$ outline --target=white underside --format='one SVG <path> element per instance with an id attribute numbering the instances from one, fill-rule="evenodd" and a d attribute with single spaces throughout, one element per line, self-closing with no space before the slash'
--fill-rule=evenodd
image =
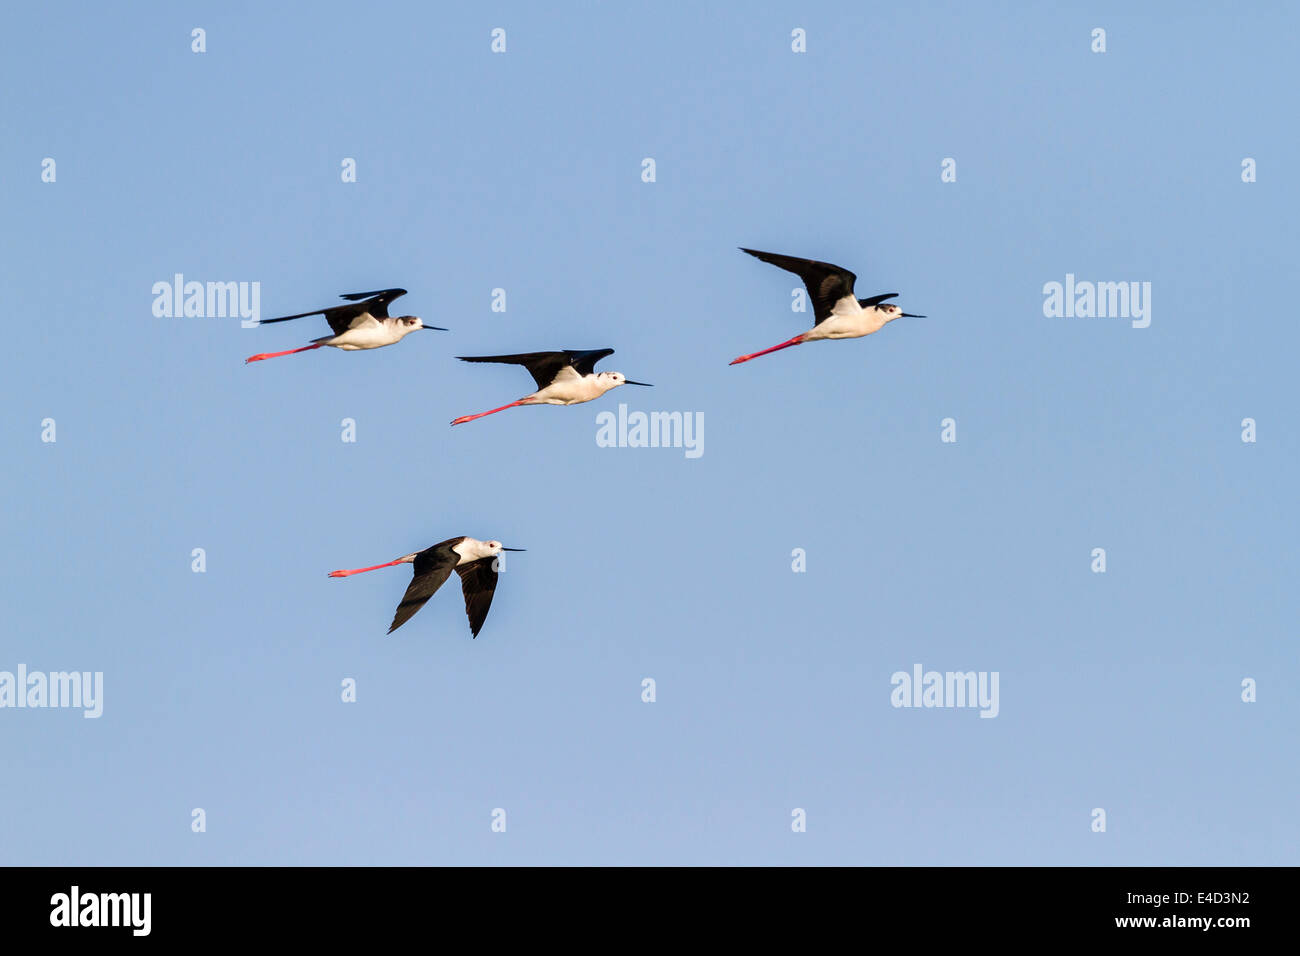
<path id="1" fill-rule="evenodd" d="M 531 404 L 570 405 L 584 403 L 599 397 L 611 388 L 594 373 L 586 376 L 579 376 L 567 368 L 568 375 L 562 374 L 551 384 L 527 397 L 526 401 Z"/>
<path id="2" fill-rule="evenodd" d="M 852 297 L 846 297 L 835 304 L 830 316 L 805 334 L 805 341 L 861 337 L 876 332 L 886 324 L 884 313 L 874 307 L 863 309 Z"/>
<path id="3" fill-rule="evenodd" d="M 318 343 L 348 351 L 374 349 L 394 344 L 402 339 L 412 328 L 401 328 L 395 321 L 387 320 L 380 322 L 367 314 L 356 319 L 344 333 L 313 340 Z"/>
<path id="4" fill-rule="evenodd" d="M 401 340 L 402 336 L 389 333 L 387 329 L 381 328 L 371 329 L 350 329 L 340 335 L 326 337 L 317 341 L 325 345 L 339 348 L 343 350 L 361 350 L 378 348 L 393 344 Z"/>

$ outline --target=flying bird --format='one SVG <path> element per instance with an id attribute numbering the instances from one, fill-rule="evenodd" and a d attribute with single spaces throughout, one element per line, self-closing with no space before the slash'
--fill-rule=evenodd
<path id="1" fill-rule="evenodd" d="M 800 276 L 814 304 L 815 325 L 812 329 L 775 346 L 736 358 L 729 364 L 734 365 L 792 346 L 817 340 L 862 337 L 876 332 L 889 322 L 900 317 L 927 317 L 903 312 L 896 304 L 883 304 L 886 300 L 897 297 L 898 293 L 890 293 L 859 300 L 854 295 L 855 274 L 831 263 L 741 248 L 748 254 Z"/>
<path id="2" fill-rule="evenodd" d="M 409 554 L 389 562 L 370 567 L 331 571 L 329 577 L 343 577 L 406 563 L 414 564 L 413 577 L 397 609 L 388 631 L 389 635 L 412 617 L 446 581 L 453 569 L 460 575 L 466 610 L 472 635 L 476 637 L 482 627 L 493 599 L 498 577 L 497 556 L 501 551 L 522 551 L 526 549 L 506 548 L 498 541 L 482 541 L 464 536 L 448 539 L 419 552 Z"/>
<path id="3" fill-rule="evenodd" d="M 540 404 L 570 405 L 588 402 L 621 385 L 628 384 L 650 387 L 648 383 L 627 380 L 620 372 L 594 372 L 594 366 L 598 361 L 615 351 L 607 348 L 587 351 L 569 350 L 552 351 L 495 356 L 459 357 L 461 361 L 524 365 L 535 380 L 538 390 L 511 403 L 479 414 L 462 416 L 452 421 L 452 425 L 464 423 L 516 406 Z"/>
<path id="4" fill-rule="evenodd" d="M 389 317 L 388 304 L 407 293 L 403 288 L 340 295 L 350 303 L 305 313 L 261 320 L 258 324 L 267 324 L 292 320 L 315 315 L 324 316 L 334 334 L 312 340 L 313 344 L 285 351 L 253 355 L 245 361 L 249 363 L 329 346 L 336 347 L 346 351 L 372 349 L 394 344 L 411 332 L 421 329 L 447 331 L 443 328 L 424 325 L 421 319 L 415 316 Z"/>

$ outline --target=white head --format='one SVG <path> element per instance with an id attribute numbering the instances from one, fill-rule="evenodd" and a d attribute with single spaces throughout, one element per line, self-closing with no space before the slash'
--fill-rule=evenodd
<path id="1" fill-rule="evenodd" d="M 922 315 L 916 315 L 903 312 L 900 306 L 893 304 L 884 304 L 876 306 L 877 310 L 881 313 L 885 323 L 901 317 L 927 317 Z"/>
<path id="2" fill-rule="evenodd" d="M 626 384 L 641 385 L 641 386 L 650 387 L 649 383 L 645 383 L 628 380 L 621 372 L 601 372 L 596 375 L 596 380 L 601 386 L 603 391 L 608 391 L 619 386 Z"/>
<path id="3" fill-rule="evenodd" d="M 393 324 L 402 337 L 411 332 L 423 329 L 432 330 L 446 330 L 439 327 L 426 326 L 419 317 L 413 316 L 401 316 L 393 319 Z"/>
<path id="4" fill-rule="evenodd" d="M 521 551 L 525 549 L 507 548 L 499 541 L 495 540 L 479 541 L 475 539 L 467 539 L 462 547 L 465 551 L 469 552 L 470 559 L 478 559 L 498 556 L 503 551 Z"/>

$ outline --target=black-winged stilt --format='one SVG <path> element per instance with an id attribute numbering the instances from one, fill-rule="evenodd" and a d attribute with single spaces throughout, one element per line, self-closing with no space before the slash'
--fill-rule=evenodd
<path id="1" fill-rule="evenodd" d="M 649 383 L 630 381 L 618 372 L 594 373 L 594 365 L 601 359 L 614 353 L 613 349 L 584 350 L 564 350 L 495 356 L 459 357 L 462 361 L 524 365 L 535 380 L 539 390 L 511 403 L 479 414 L 462 416 L 452 421 L 452 425 L 464 423 L 516 406 L 540 404 L 570 405 L 588 402 L 623 384 L 639 385 L 649 387 Z"/>
<path id="2" fill-rule="evenodd" d="M 743 252 L 800 276 L 814 304 L 815 325 L 812 329 L 776 346 L 736 358 L 729 365 L 739 364 L 763 355 L 796 345 L 817 340 L 861 337 L 876 332 L 889 322 L 900 317 L 926 317 L 903 312 L 898 305 L 881 303 L 899 294 L 890 293 L 859 300 L 854 295 L 855 274 L 830 263 L 742 248 Z"/>
<path id="3" fill-rule="evenodd" d="M 460 575 L 467 616 L 473 638 L 479 633 L 491 605 L 498 577 L 497 556 L 501 551 L 522 551 L 526 549 L 506 548 L 498 541 L 482 541 L 461 535 L 436 544 L 422 551 L 406 555 L 386 563 L 364 568 L 337 570 L 329 573 L 329 577 L 343 577 L 405 563 L 413 563 L 413 578 L 398 607 L 388 633 L 392 633 L 414 615 L 445 582 L 453 569 Z"/>
<path id="4" fill-rule="evenodd" d="M 341 295 L 340 297 L 352 303 L 294 315 L 262 320 L 258 324 L 276 323 L 316 315 L 324 316 L 332 330 L 332 335 L 312 340 L 313 344 L 280 352 L 256 354 L 245 360 L 249 363 L 329 346 L 336 347 L 346 351 L 372 349 L 394 344 L 411 332 L 421 329 L 446 331 L 446 329 L 424 325 L 420 318 L 413 316 L 389 317 L 388 304 L 407 292 L 403 288 Z"/>

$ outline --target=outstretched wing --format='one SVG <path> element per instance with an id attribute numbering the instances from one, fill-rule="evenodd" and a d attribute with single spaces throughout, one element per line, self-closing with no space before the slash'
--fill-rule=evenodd
<path id="1" fill-rule="evenodd" d="M 339 297 L 349 301 L 348 305 L 336 306 L 315 311 L 280 317 L 260 320 L 260 325 L 291 320 L 316 315 L 324 316 L 335 335 L 339 335 L 353 327 L 356 320 L 367 315 L 379 319 L 389 317 L 388 305 L 397 298 L 407 293 L 405 289 L 390 289 L 371 292 L 346 294 Z"/>
<path id="2" fill-rule="evenodd" d="M 613 349 L 592 350 L 565 350 L 493 356 L 458 356 L 461 361 L 524 365 L 533 377 L 539 389 L 544 388 L 551 384 L 569 367 L 580 375 L 590 374 L 600 359 L 613 353 Z"/>
<path id="3" fill-rule="evenodd" d="M 741 247 L 743 251 L 761 260 L 798 275 L 803 281 L 814 304 L 815 324 L 819 324 L 831 315 L 836 304 L 846 298 L 852 298 L 856 277 L 854 273 L 830 263 L 784 255 L 758 251 Z"/>
<path id="4" fill-rule="evenodd" d="M 472 635 L 476 637 L 484 623 L 493 599 L 498 576 L 495 556 L 457 566 L 455 570 L 460 576 L 467 614 Z"/>
<path id="5" fill-rule="evenodd" d="M 336 309 L 358 308 L 364 306 L 366 311 L 379 318 L 389 317 L 388 304 L 408 293 L 404 289 L 396 288 L 391 289 L 360 293 L 343 294 L 339 297 L 359 305 L 334 307 Z"/>
<path id="6" fill-rule="evenodd" d="M 897 297 L 899 293 L 891 293 L 887 294 L 883 294 L 859 300 L 859 304 L 863 309 L 879 305 L 886 300 Z"/>
<path id="7" fill-rule="evenodd" d="M 581 375 L 593 374 L 595 363 L 614 353 L 613 349 L 607 349 L 580 351 L 569 350 L 568 354 L 575 370 Z"/>
<path id="8" fill-rule="evenodd" d="M 418 554 L 413 565 L 413 578 L 396 610 L 394 618 L 389 630 L 390 634 L 412 617 L 446 581 L 460 557 L 451 548 L 464 538 L 457 537 L 433 546 Z"/>

